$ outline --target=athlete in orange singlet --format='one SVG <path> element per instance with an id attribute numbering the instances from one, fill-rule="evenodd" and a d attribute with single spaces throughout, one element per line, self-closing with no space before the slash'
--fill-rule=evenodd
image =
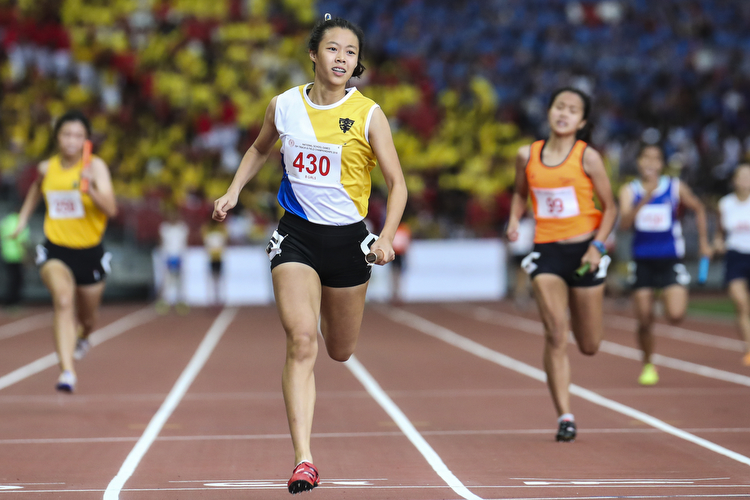
<path id="1" fill-rule="evenodd" d="M 599 153 L 588 146 L 590 102 L 588 96 L 575 88 L 562 88 L 553 94 L 548 108 L 549 138 L 520 148 L 516 160 L 515 186 L 507 232 L 508 240 L 515 241 L 518 237 L 519 220 L 527 209 L 527 198 L 531 195 L 536 223 L 534 249 L 521 264 L 531 277 L 535 296 L 545 328 L 544 364 L 548 384 L 558 416 L 557 441 L 573 441 L 576 436 L 576 427 L 569 400 L 570 368 L 566 349 L 568 332 L 572 329 L 580 351 L 588 355 L 596 354 L 603 335 L 602 312 L 605 276 L 610 259 L 606 254 L 604 242 L 614 226 L 617 213 L 609 180 Z M 600 212 L 593 202 L 595 193 L 602 208 Z"/>

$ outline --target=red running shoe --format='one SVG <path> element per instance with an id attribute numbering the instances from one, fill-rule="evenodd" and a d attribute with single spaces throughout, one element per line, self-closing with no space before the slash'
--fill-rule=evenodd
<path id="1" fill-rule="evenodd" d="M 295 494 L 302 492 L 311 490 L 319 485 L 319 475 L 317 470 L 313 464 L 304 460 L 294 468 L 293 474 L 288 483 L 288 489 L 290 493 Z"/>

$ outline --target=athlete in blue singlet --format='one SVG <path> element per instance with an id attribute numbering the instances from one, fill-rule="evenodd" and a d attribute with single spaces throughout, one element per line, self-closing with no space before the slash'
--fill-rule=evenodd
<path id="1" fill-rule="evenodd" d="M 646 144 L 641 146 L 637 161 L 639 178 L 620 189 L 621 229 L 633 229 L 633 261 L 629 264 L 630 282 L 633 288 L 633 298 L 638 324 L 638 340 L 643 353 L 644 366 L 638 382 L 643 385 L 655 385 L 658 381 L 658 374 L 651 361 L 654 348 L 654 339 L 652 334 L 654 289 L 661 289 L 666 319 L 673 324 L 682 320 L 687 309 L 688 288 L 691 278 L 682 261 L 685 251 L 685 245 L 678 213 L 680 204 L 694 211 L 700 240 L 700 254 L 710 257 L 712 251 L 708 241 L 704 206 L 688 187 L 678 179 L 661 174 L 665 164 L 663 151 L 658 145 Z"/>

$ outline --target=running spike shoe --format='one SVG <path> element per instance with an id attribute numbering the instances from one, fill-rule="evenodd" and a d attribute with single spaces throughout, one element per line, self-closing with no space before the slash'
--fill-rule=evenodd
<path id="1" fill-rule="evenodd" d="M 656 367 L 650 363 L 645 364 L 641 373 L 638 379 L 638 384 L 646 386 L 651 386 L 657 384 L 659 380 L 659 376 Z"/>
<path id="2" fill-rule="evenodd" d="M 76 344 L 73 356 L 75 360 L 79 360 L 83 359 L 91 348 L 91 345 L 88 339 L 80 337 L 76 340 Z"/>
<path id="3" fill-rule="evenodd" d="M 317 470 L 311 462 L 303 461 L 296 466 L 292 476 L 288 482 L 288 489 L 290 493 L 295 494 L 311 490 L 319 485 L 319 475 Z"/>
<path id="4" fill-rule="evenodd" d="M 559 423 L 558 431 L 556 437 L 556 441 L 561 442 L 572 442 L 575 440 L 577 431 L 575 422 L 567 420 L 564 420 Z"/>
<path id="5" fill-rule="evenodd" d="M 56 390 L 64 392 L 74 392 L 77 381 L 76 375 L 72 371 L 66 370 L 60 374 L 56 386 Z"/>

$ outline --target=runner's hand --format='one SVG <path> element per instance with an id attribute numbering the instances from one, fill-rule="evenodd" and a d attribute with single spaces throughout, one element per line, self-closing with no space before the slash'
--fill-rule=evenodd
<path id="1" fill-rule="evenodd" d="M 510 242 L 515 242 L 519 236 L 518 231 L 520 224 L 519 220 L 510 219 L 506 231 L 506 236 Z"/>
<path id="2" fill-rule="evenodd" d="M 602 256 L 597 248 L 592 245 L 590 245 L 588 249 L 580 261 L 582 266 L 589 262 L 589 266 L 590 264 L 589 272 L 597 272 Z"/>
<path id="3" fill-rule="evenodd" d="M 236 206 L 238 199 L 238 195 L 227 192 L 225 195 L 218 199 L 214 203 L 214 208 L 212 216 L 213 220 L 221 222 L 225 220 L 228 211 Z"/>
<path id="4" fill-rule="evenodd" d="M 385 240 L 385 238 L 380 238 L 374 242 L 370 248 L 371 252 L 375 253 L 378 258 L 374 264 L 377 265 L 383 265 L 392 261 L 395 259 L 395 252 L 392 247 L 391 243 Z"/>

